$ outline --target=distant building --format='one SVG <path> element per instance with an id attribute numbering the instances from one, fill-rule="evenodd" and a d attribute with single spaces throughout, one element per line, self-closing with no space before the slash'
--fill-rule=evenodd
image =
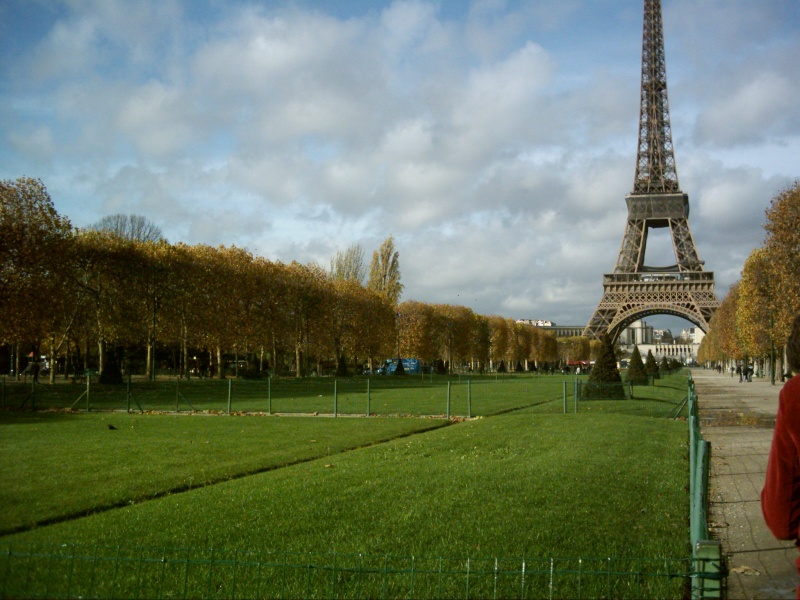
<path id="1" fill-rule="evenodd" d="M 517 319 L 516 323 L 522 323 L 531 325 L 535 327 L 545 329 L 554 334 L 557 338 L 566 337 L 575 337 L 583 335 L 584 326 L 557 326 L 556 323 L 548 320 L 536 319 Z"/>
<path id="2" fill-rule="evenodd" d="M 705 335 L 703 331 L 696 327 L 685 328 L 681 333 L 680 340 L 687 343 L 677 344 L 670 329 L 655 329 L 647 324 L 644 320 L 638 320 L 633 323 L 620 334 L 617 341 L 624 352 L 632 352 L 634 345 L 638 347 L 644 358 L 651 351 L 658 362 L 663 357 L 675 359 L 684 364 L 692 364 L 696 362 L 697 352 L 700 344 Z M 517 319 L 516 322 L 527 324 L 550 331 L 558 338 L 582 336 L 585 326 L 557 326 L 554 322 L 541 319 Z"/>
<path id="3" fill-rule="evenodd" d="M 621 333 L 618 339 L 619 343 L 624 346 L 633 345 L 638 345 L 653 344 L 655 339 L 655 331 L 652 327 L 647 325 L 645 321 L 638 320 L 633 323 Z"/>
<path id="4" fill-rule="evenodd" d="M 557 325 L 554 322 L 546 320 L 536 319 L 535 320 L 531 319 L 517 319 L 515 322 L 525 324 L 532 325 L 536 327 L 553 327 Z"/>

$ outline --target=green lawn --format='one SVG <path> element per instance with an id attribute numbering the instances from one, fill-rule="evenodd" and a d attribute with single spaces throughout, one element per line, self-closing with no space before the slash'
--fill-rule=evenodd
<path id="1" fill-rule="evenodd" d="M 0 547 L 36 548 L 93 548 L 93 559 L 68 567 L 70 583 L 77 569 L 92 567 L 90 595 L 130 595 L 131 580 L 149 590 L 141 575 L 160 563 L 159 587 L 174 579 L 178 597 L 230 595 L 231 585 L 267 586 L 270 595 L 408 596 L 410 556 L 418 559 L 411 584 L 417 595 L 480 597 L 494 594 L 486 586 L 501 585 L 499 596 L 520 596 L 519 557 L 530 562 L 521 580 L 528 597 L 546 597 L 556 564 L 570 573 L 570 580 L 555 587 L 555 596 L 681 597 L 683 581 L 662 578 L 664 587 L 652 588 L 645 577 L 616 576 L 620 560 L 629 561 L 633 570 L 688 557 L 687 436 L 686 423 L 662 418 L 686 391 L 676 383 L 654 393 L 647 410 L 611 412 L 612 403 L 580 403 L 578 414 L 539 414 L 542 404 L 521 411 L 444 426 L 440 419 L 283 417 L 96 414 L 5 414 L 0 421 L 2 518 L 5 531 L 111 507 L 115 508 L 0 537 Z M 67 577 L 53 557 L 8 564 L 9 581 L 39 582 L 57 596 Z M 163 560 L 97 560 L 97 555 L 123 557 L 137 548 L 162 548 Z M 262 558 L 232 570 L 230 557 L 254 554 Z M 496 569 L 507 560 L 517 566 L 504 576 Z M 464 567 L 474 588 L 464 595 Z M 647 405 L 647 400 L 636 400 L 616 410 Z M 160 592 L 136 590 L 136 596 L 168 595 Z M 226 558 L 217 567 L 207 553 Z M 297 557 L 287 571 L 285 553 Z M 273 551 L 284 558 L 262 562 Z M 356 562 L 360 565 L 357 582 L 351 581 Z M 325 567 L 311 567 L 324 554 Z M 462 574 L 442 579 L 442 570 Z M 500 557 L 493 570 L 487 557 Z M 346 591 L 332 595 L 330 585 Z M 165 554 L 183 561 L 173 565 Z M 113 580 L 113 591 L 101 587 Z M 589 576 L 593 567 L 603 576 Z"/>
<path id="2" fill-rule="evenodd" d="M 274 378 L 270 380 L 215 380 L 201 379 L 148 382 L 140 380 L 118 386 L 74 384 L 61 382 L 54 385 L 42 384 L 35 387 L 21 382 L 5 381 L 2 391 L 2 406 L 14 408 L 63 409 L 85 410 L 87 406 L 92 410 L 181 411 L 241 412 L 398 415 L 447 415 L 449 399 L 450 414 L 460 416 L 483 416 L 562 399 L 564 377 L 526 374 L 475 376 L 432 376 L 334 378 Z"/>
<path id="3" fill-rule="evenodd" d="M 451 376 L 364 377 L 336 379 L 325 378 L 254 380 L 210 380 L 206 379 L 146 381 L 138 380 L 119 386 L 75 384 L 60 382 L 55 385 L 41 384 L 34 388 L 28 383 L 4 381 L 0 407 L 49 409 L 100 410 L 114 410 L 188 412 L 257 412 L 279 414 L 398 415 L 445 416 L 488 416 L 527 407 L 536 407 L 539 412 L 562 412 L 565 394 L 571 411 L 574 407 L 574 380 L 585 381 L 587 377 L 526 374 Z M 645 409 L 657 416 L 664 416 L 676 399 L 675 387 L 685 387 L 685 376 L 671 376 L 655 381 L 655 386 L 633 386 L 635 399 L 646 403 L 665 402 L 661 415 L 656 404 Z M 624 407 L 608 405 L 601 407 L 584 404 L 587 410 L 610 410 L 617 412 Z"/>
<path id="4" fill-rule="evenodd" d="M 338 453 L 443 425 L 445 421 L 429 419 L 387 419 L 180 415 L 143 415 L 119 413 L 66 414 L 55 412 L 37 413 L 0 413 L 0 505 L 0 533 L 144 500 Z"/>

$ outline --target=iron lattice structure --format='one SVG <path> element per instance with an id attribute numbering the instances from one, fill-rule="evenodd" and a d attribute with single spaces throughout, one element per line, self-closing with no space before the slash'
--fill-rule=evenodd
<path id="1" fill-rule="evenodd" d="M 704 271 L 688 225 L 689 209 L 688 196 L 680 191 L 674 155 L 668 104 L 665 55 L 660 0 L 644 0 L 640 115 L 637 158 L 633 190 L 626 198 L 628 213 L 626 228 L 613 274 L 604 274 L 604 295 L 584 331 L 584 335 L 595 339 L 609 333 L 614 340 L 628 325 L 641 318 L 655 314 L 672 314 L 686 319 L 706 331 L 712 314 L 719 304 L 714 289 L 713 273 Z M 646 266 L 644 261 L 649 229 L 669 227 L 676 260 L 675 265 L 658 267 Z"/>

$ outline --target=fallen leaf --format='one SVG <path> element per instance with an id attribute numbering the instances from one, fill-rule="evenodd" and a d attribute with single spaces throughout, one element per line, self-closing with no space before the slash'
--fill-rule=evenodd
<path id="1" fill-rule="evenodd" d="M 744 565 L 730 569 L 730 572 L 738 573 L 739 574 L 749 576 L 756 575 L 760 575 L 759 571 L 745 565 Z"/>

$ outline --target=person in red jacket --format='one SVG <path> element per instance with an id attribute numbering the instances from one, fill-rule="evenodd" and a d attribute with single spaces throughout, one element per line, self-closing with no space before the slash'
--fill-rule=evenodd
<path id="1" fill-rule="evenodd" d="M 798 537 L 800 533 L 800 315 L 794 319 L 789 337 L 787 341 L 786 353 L 788 368 L 796 375 L 783 385 L 779 395 L 779 403 L 772 443 L 768 461 L 765 484 L 761 496 L 762 512 L 767 525 L 775 537 L 782 540 L 794 540 L 799 546 Z M 800 574 L 800 557 L 795 562 Z M 796 595 L 800 600 L 800 585 Z"/>

